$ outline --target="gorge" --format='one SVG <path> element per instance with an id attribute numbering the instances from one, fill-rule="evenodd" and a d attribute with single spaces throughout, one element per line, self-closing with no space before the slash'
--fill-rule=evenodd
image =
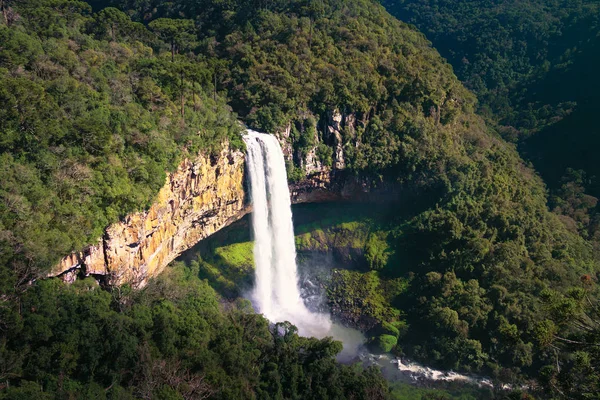
<path id="1" fill-rule="evenodd" d="M 107 228 L 98 242 L 66 256 L 48 273 L 48 277 L 58 277 L 67 282 L 72 282 L 79 276 L 83 277 L 92 276 L 102 283 L 113 285 L 128 283 L 136 287 L 143 287 L 149 278 L 154 277 L 183 252 L 210 235 L 242 217 L 252 209 L 248 200 L 247 171 L 243 152 L 231 148 L 226 141 L 217 154 L 200 153 L 193 159 L 185 159 L 174 172 L 169 174 L 155 201 L 148 210 L 129 214 Z M 388 203 L 399 198 L 401 193 L 400 186 L 374 178 L 368 174 L 354 175 L 343 169 L 334 169 L 324 166 L 309 166 L 305 165 L 305 178 L 289 184 L 289 193 L 292 204 L 339 201 Z M 339 135 L 342 120 L 354 123 L 352 119 L 334 111 L 326 130 Z M 283 148 L 286 162 L 293 162 L 294 155 L 290 148 L 288 129 L 276 135 Z M 314 144 L 312 152 L 317 148 Z"/>

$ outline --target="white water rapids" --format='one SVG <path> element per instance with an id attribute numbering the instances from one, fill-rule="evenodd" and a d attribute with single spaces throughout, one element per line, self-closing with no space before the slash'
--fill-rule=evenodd
<path id="1" fill-rule="evenodd" d="M 281 148 L 275 136 L 249 130 L 244 138 L 247 148 L 247 162 L 250 185 L 250 193 L 253 206 L 252 221 L 254 241 L 255 287 L 251 297 L 255 306 L 270 322 L 289 321 L 297 327 L 300 335 L 321 338 L 331 336 L 343 342 L 344 349 L 339 358 L 344 361 L 355 361 L 360 359 L 366 364 L 376 364 L 388 371 L 390 364 L 395 364 L 396 379 L 401 379 L 402 375 L 413 380 L 424 379 L 434 381 L 461 381 L 482 386 L 491 386 L 489 380 L 479 377 L 473 377 L 450 372 L 437 371 L 414 363 L 403 363 L 398 359 L 393 359 L 386 355 L 375 356 L 367 352 L 364 346 L 365 338 L 359 331 L 333 324 L 329 316 L 325 314 L 312 312 L 307 308 L 301 296 L 298 279 L 291 204 L 284 158 Z"/>

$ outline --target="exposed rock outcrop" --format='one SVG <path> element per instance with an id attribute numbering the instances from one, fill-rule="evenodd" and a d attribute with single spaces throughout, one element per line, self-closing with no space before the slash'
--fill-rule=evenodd
<path id="1" fill-rule="evenodd" d="M 286 162 L 293 162 L 293 146 L 291 137 L 292 124 L 289 122 L 285 129 L 277 133 L 276 136 L 279 142 L 283 152 Z"/>
<path id="2" fill-rule="evenodd" d="M 71 283 L 79 276 L 93 276 L 107 284 L 131 283 L 135 287 L 142 287 L 149 278 L 158 274 L 181 253 L 220 229 L 237 220 L 250 211 L 244 186 L 245 168 L 244 154 L 239 151 L 232 151 L 226 145 L 218 156 L 199 155 L 195 160 L 185 159 L 175 172 L 168 175 L 164 186 L 160 191 L 155 202 L 149 210 L 128 215 L 124 220 L 109 226 L 100 240 L 82 251 L 65 256 L 48 276 L 60 278 Z M 343 134 L 349 135 L 350 141 L 355 139 L 356 119 L 354 115 L 344 115 L 335 110 L 330 114 L 321 134 L 314 130 L 314 145 L 302 160 L 294 160 L 294 145 L 291 135 L 292 125 L 288 124 L 285 130 L 277 134 L 287 161 L 299 163 L 307 177 L 301 181 L 290 185 L 292 203 L 340 201 L 386 202 L 400 197 L 399 187 L 382 182 L 375 177 L 352 175 L 345 170 L 346 164 L 343 151 Z M 324 166 L 318 159 L 316 151 L 321 139 L 333 149 L 333 167 Z"/>
<path id="3" fill-rule="evenodd" d="M 122 221 L 111 225 L 106 229 L 104 237 L 96 244 L 78 253 L 74 253 L 62 259 L 49 275 L 58 276 L 67 281 L 73 281 L 77 275 L 96 276 L 111 284 L 131 283 L 135 287 L 143 286 L 148 278 L 156 275 L 182 252 L 213 233 L 243 216 L 247 211 L 244 184 L 244 154 L 238 151 L 231 151 L 226 146 L 217 157 L 199 155 L 193 162 L 187 159 L 182 162 L 177 170 L 167 176 L 166 183 L 160 191 L 155 202 L 148 211 L 131 214 Z"/>
<path id="4" fill-rule="evenodd" d="M 324 167 L 318 158 L 317 153 L 317 147 L 319 142 L 319 138 L 316 129 L 313 134 L 314 136 L 312 140 L 313 143 L 317 143 L 311 149 L 307 151 L 303 161 L 302 159 L 302 167 L 305 174 L 310 175 L 316 173 L 321 173 L 325 169 Z M 309 132 L 304 134 L 310 134 Z"/>
<path id="5" fill-rule="evenodd" d="M 333 145 L 334 154 L 333 155 L 333 165 L 334 169 L 340 170 L 344 169 L 346 165 L 344 156 L 343 147 L 342 125 L 343 117 L 341 113 L 336 110 L 331 115 L 329 119 L 329 123 L 327 128 L 328 132 L 332 139 L 331 141 Z"/>
<path id="6" fill-rule="evenodd" d="M 378 178 L 365 175 L 358 176 L 346 171 L 323 169 L 308 176 L 300 182 L 290 184 L 290 191 L 292 203 L 296 204 L 301 203 L 343 201 L 382 203 L 398 200 L 402 194 L 402 189 L 400 185 L 396 185 L 388 182 L 382 181 Z"/>

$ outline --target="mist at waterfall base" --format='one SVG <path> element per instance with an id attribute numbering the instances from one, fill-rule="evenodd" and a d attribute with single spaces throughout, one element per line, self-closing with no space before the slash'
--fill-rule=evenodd
<path id="1" fill-rule="evenodd" d="M 288 321 L 297 327 L 300 335 L 320 338 L 331 336 L 344 344 L 344 349 L 338 358 L 341 360 L 354 358 L 365 339 L 360 332 L 333 323 L 328 314 L 311 306 L 311 302 L 315 303 L 314 295 L 305 302 L 301 295 L 297 268 L 291 205 L 284 157 L 280 146 L 275 136 L 248 130 L 248 134 L 244 137 L 247 147 L 247 160 L 251 199 L 253 207 L 252 224 L 254 242 L 255 278 L 255 286 L 251 298 L 256 309 L 272 322 Z"/>
<path id="2" fill-rule="evenodd" d="M 254 242 L 255 286 L 250 296 L 255 309 L 273 323 L 288 321 L 297 327 L 299 335 L 320 338 L 330 336 L 343 343 L 344 348 L 337 358 L 342 362 L 361 361 L 366 365 L 378 365 L 388 379 L 410 382 L 427 381 L 459 381 L 484 386 L 492 385 L 487 379 L 440 371 L 384 355 L 369 354 L 364 345 L 366 338 L 358 331 L 332 322 L 325 303 L 323 288 L 318 282 L 320 274 L 328 274 L 334 268 L 332 256 L 312 256 L 302 260 L 302 274 L 298 273 L 290 196 L 283 152 L 275 136 L 249 130 L 244 138 L 247 148 L 247 160 L 251 199 L 253 207 L 252 228 Z"/>

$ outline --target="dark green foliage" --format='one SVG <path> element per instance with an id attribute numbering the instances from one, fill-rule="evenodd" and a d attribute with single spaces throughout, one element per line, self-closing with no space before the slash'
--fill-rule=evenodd
<path id="1" fill-rule="evenodd" d="M 554 359 L 540 370 L 540 380 L 547 396 L 553 398 L 559 398 L 566 397 L 574 399 L 583 399 L 598 398 L 600 393 L 600 308 L 597 301 L 592 302 L 589 291 L 592 283 L 592 278 L 587 276 L 582 279 L 583 288 L 564 295 L 553 293 L 546 293 L 547 305 L 557 317 L 560 327 L 565 328 L 566 332 L 562 334 L 557 333 L 558 327 L 548 322 L 539 328 L 541 341 L 547 352 L 554 355 Z"/>
<path id="2" fill-rule="evenodd" d="M 0 188 L 0 246 L 2 250 L 2 268 L 11 268 L 18 278 L 31 278 L 51 267 L 62 256 L 98 240 L 107 225 L 128 213 L 149 206 L 164 183 L 166 171 L 174 169 L 182 157 L 195 154 L 198 150 L 211 151 L 219 150 L 223 141 L 229 139 L 234 147 L 242 146 L 235 117 L 220 98 L 215 98 L 210 88 L 211 72 L 206 63 L 194 57 L 179 59 L 177 65 L 190 65 L 182 79 L 181 71 L 165 57 L 155 55 L 150 45 L 160 45 L 160 41 L 141 24 L 132 22 L 126 14 L 114 8 L 107 8 L 90 17 L 88 4 L 68 1 L 26 1 L 13 5 L 21 17 L 11 25 L 0 24 L 0 163 L 2 177 Z M 189 110 L 184 119 L 178 116 L 182 106 Z"/>
<path id="3" fill-rule="evenodd" d="M 172 61 L 174 61 L 175 51 L 184 51 L 190 48 L 195 36 L 193 35 L 194 25 L 192 20 L 161 18 L 153 21 L 149 24 L 149 28 L 156 32 L 161 39 L 170 44 L 172 57 Z"/>
<path id="4" fill-rule="evenodd" d="M 195 271 L 176 265 L 141 291 L 135 292 L 122 288 L 110 292 L 100 289 L 93 280 L 85 280 L 68 287 L 56 280 L 38 282 L 21 297 L 20 310 L 10 331 L 4 333 L 0 348 L 0 377 L 4 390 L 0 391 L 0 399 L 89 398 L 209 398 L 220 399 L 285 398 L 322 399 L 329 398 L 384 399 L 387 395 L 387 385 L 378 371 L 338 365 L 334 357 L 341 349 L 341 344 L 330 339 L 302 338 L 296 335 L 296 328 L 286 322 L 270 327 L 263 317 L 253 313 L 245 300 L 234 304 L 222 304 L 207 283 L 198 279 Z"/>
<path id="5" fill-rule="evenodd" d="M 599 10 L 597 2 L 589 0 L 579 0 L 564 2 L 553 0 L 536 0 L 525 2 L 505 0 L 494 2 L 479 0 L 382 0 L 382 4 L 401 20 L 412 23 L 421 29 L 453 66 L 459 78 L 478 94 L 483 112 L 493 112 L 506 124 L 526 131 L 539 129 L 572 107 L 568 102 L 584 100 L 574 93 L 590 90 L 581 85 L 589 79 L 596 80 L 592 75 L 586 75 L 567 80 L 556 79 L 558 73 L 573 70 L 571 63 L 577 64 L 577 59 L 582 53 L 582 48 L 586 48 L 597 39 Z"/>
<path id="6" fill-rule="evenodd" d="M 484 332 L 488 335 L 490 327 L 497 332 L 491 344 L 502 353 L 493 357 L 505 363 L 510 361 L 524 366 L 532 362 L 532 370 L 540 368 L 531 357 L 531 349 L 538 348 L 550 365 L 541 375 L 547 377 L 546 384 L 558 398 L 592 398 L 597 396 L 597 386 L 592 382 L 579 381 L 581 375 L 598 376 L 592 352 L 583 357 L 580 346 L 560 346 L 555 338 L 568 335 L 572 328 L 563 323 L 567 315 L 580 313 L 569 296 L 567 281 L 581 289 L 582 283 L 576 284 L 578 273 L 583 282 L 589 282 L 590 300 L 597 299 L 597 269 L 578 269 L 582 264 L 577 254 L 585 247 L 599 249 L 597 198 L 600 194 L 598 178 L 600 171 L 595 150 L 598 146 L 598 126 L 595 115 L 600 103 L 600 80 L 596 71 L 599 59 L 600 10 L 596 1 L 581 0 L 562 2 L 551 0 L 517 1 L 441 0 L 381 1 L 392 14 L 419 27 L 453 66 L 460 79 L 479 96 L 479 110 L 505 138 L 519 143 L 521 152 L 532 161 L 552 191 L 550 205 L 571 232 L 578 233 L 590 242 L 591 246 L 569 239 L 558 247 L 546 248 L 528 237 L 528 231 L 539 238 L 541 231 L 524 216 L 505 221 L 525 232 L 521 242 L 527 247 L 532 262 L 525 262 L 517 246 L 504 244 L 501 256 L 486 234 L 483 240 L 467 245 L 463 228 L 455 220 L 452 224 L 463 241 L 460 247 L 481 258 L 484 269 L 478 273 L 475 265 L 464 258 L 459 263 L 471 268 L 494 309 L 501 307 L 510 312 L 502 318 L 495 311 Z M 548 313 L 544 287 L 547 282 L 562 288 L 565 298 Z M 452 253 L 465 255 L 459 248 L 449 249 L 447 242 L 442 245 L 444 263 L 454 260 Z M 540 270 L 544 253 L 552 255 L 554 260 Z M 454 263 L 453 271 L 459 279 L 466 273 Z M 523 326 L 528 331 L 527 338 L 517 336 Z M 532 297 L 524 295 L 527 286 L 536 294 Z M 563 371 L 559 382 L 555 368 Z M 440 282 L 453 280 L 444 275 Z M 429 303 L 438 296 L 425 298 Z M 544 279 L 534 278 L 541 273 Z M 563 240 L 569 236 L 561 233 Z"/>
<path id="7" fill-rule="evenodd" d="M 369 330 L 377 326 L 380 321 L 391 321 L 397 318 L 400 312 L 390 306 L 384 294 L 380 279 L 376 272 L 362 273 L 356 271 L 340 270 L 334 270 L 327 292 L 328 301 L 333 314 L 344 322 L 365 331 Z"/>
<path id="8" fill-rule="evenodd" d="M 532 161 L 552 191 L 559 189 L 570 169 L 582 170 L 587 174 L 586 193 L 596 197 L 600 196 L 600 170 L 594 150 L 598 145 L 599 132 L 595 114 L 600 104 L 600 79 L 595 69 L 600 61 L 600 9 L 597 1 L 589 0 L 562 1 L 550 0 L 538 0 L 523 2 L 504 0 L 494 2 L 477 0 L 382 0 L 382 4 L 401 20 L 412 23 L 423 30 L 443 56 L 447 58 L 462 81 L 478 95 L 480 112 L 508 140 L 519 143 L 522 154 Z"/>
<path id="9" fill-rule="evenodd" d="M 435 389 L 420 387 L 399 382 L 392 385 L 391 398 L 395 400 L 478 400 L 501 399 L 507 399 L 510 397 L 503 397 L 502 394 L 494 395 L 490 389 L 469 387 L 460 383 L 454 384 L 449 384 L 442 389 Z M 534 400 L 524 396 L 521 400 Z M 519 397 L 513 397 L 516 399 Z"/>

